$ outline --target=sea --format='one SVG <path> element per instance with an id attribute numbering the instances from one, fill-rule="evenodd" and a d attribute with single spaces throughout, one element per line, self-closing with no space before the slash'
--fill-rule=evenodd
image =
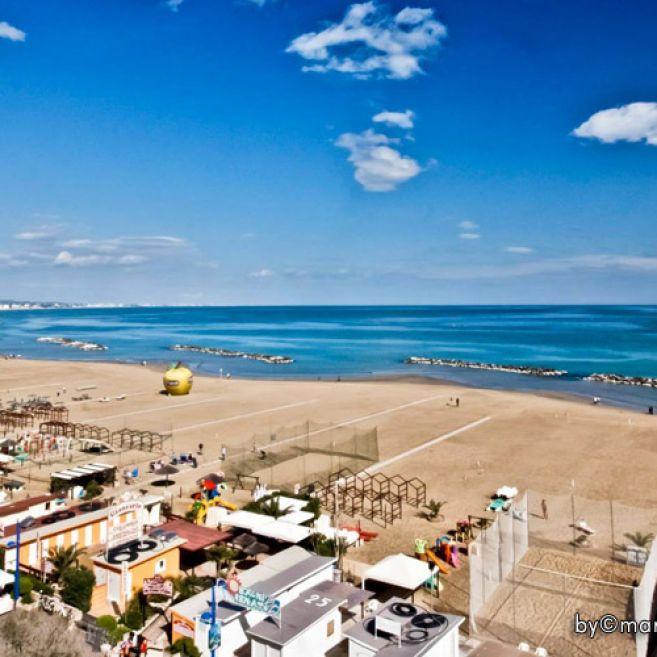
<path id="1" fill-rule="evenodd" d="M 657 388 L 590 382 L 583 379 L 591 373 L 612 373 L 630 376 L 657 377 L 657 306 L 280 306 L 272 307 L 135 307 L 0 311 L 0 354 L 20 354 L 23 358 L 163 363 L 182 360 L 200 374 L 261 378 L 347 379 L 412 376 L 431 377 L 471 386 L 601 398 L 602 403 L 644 409 L 657 404 Z M 556 378 L 441 366 L 416 366 L 403 363 L 409 356 L 417 356 L 566 370 L 568 375 Z M 292 357 L 293 364 L 275 365 L 257 361 L 170 350 L 175 343 Z M 63 337 L 107 345 L 107 351 L 89 352 L 37 341 L 38 337 Z"/>

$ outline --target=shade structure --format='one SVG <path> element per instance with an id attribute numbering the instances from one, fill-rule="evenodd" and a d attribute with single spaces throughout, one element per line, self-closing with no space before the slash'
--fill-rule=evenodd
<path id="1" fill-rule="evenodd" d="M 259 535 L 289 543 L 297 544 L 310 536 L 312 532 L 310 528 L 305 527 L 283 522 L 279 520 L 276 520 L 258 528 L 254 532 Z"/>
<path id="2" fill-rule="evenodd" d="M 397 587 L 413 591 L 421 587 L 431 574 L 427 563 L 400 553 L 383 558 L 370 568 L 366 570 L 362 578 L 362 585 L 364 589 L 366 580 L 372 580 L 382 582 Z"/>
<path id="3" fill-rule="evenodd" d="M 270 516 L 244 511 L 237 511 L 233 513 L 226 514 L 221 518 L 221 523 L 227 525 L 247 529 L 257 535 L 275 539 L 286 542 L 293 543 L 298 543 L 307 538 L 311 535 L 312 531 L 309 527 L 299 526 L 274 519 Z"/>
<path id="4" fill-rule="evenodd" d="M 270 550 L 269 546 L 264 543 L 257 541 L 255 541 L 242 550 L 244 553 L 250 556 L 255 556 L 264 553 L 268 553 Z"/>
<path id="5" fill-rule="evenodd" d="M 232 540 L 232 544 L 239 548 L 243 549 L 258 541 L 252 534 L 244 533 L 236 537 Z"/>
<path id="6" fill-rule="evenodd" d="M 291 524 L 300 525 L 313 519 L 314 519 L 314 514 L 310 512 L 304 511 L 293 511 L 280 517 L 279 520 L 282 522 Z"/>

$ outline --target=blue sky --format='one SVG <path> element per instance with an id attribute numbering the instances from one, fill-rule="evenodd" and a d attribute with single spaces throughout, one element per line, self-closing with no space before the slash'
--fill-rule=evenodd
<path id="1" fill-rule="evenodd" d="M 9 0 L 0 5 L 0 270 L 0 297 L 93 302 L 245 304 L 364 303 L 657 303 L 657 185 L 657 61 L 654 39 L 657 6 L 648 0 L 633 2 L 526 0 L 359 3 L 298 0 L 197 0 L 31 1 Z"/>

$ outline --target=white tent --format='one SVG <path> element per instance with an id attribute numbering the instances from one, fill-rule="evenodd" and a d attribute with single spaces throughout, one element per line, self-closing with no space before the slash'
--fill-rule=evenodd
<path id="1" fill-rule="evenodd" d="M 300 542 L 310 536 L 311 532 L 310 528 L 274 520 L 274 521 L 253 530 L 255 534 L 295 544 Z"/>
<path id="2" fill-rule="evenodd" d="M 227 514 L 226 515 L 222 522 L 224 524 L 253 531 L 262 526 L 271 523 L 273 520 L 271 516 L 240 510 L 235 512 Z"/>
<path id="3" fill-rule="evenodd" d="M 400 553 L 384 558 L 365 571 L 361 585 L 364 589 L 366 580 L 373 580 L 413 591 L 421 587 L 431 574 L 427 563 Z"/>
<path id="4" fill-rule="evenodd" d="M 291 524 L 300 525 L 314 518 L 314 514 L 310 512 L 300 510 L 298 511 L 293 511 L 282 516 L 278 519 L 282 522 Z"/>

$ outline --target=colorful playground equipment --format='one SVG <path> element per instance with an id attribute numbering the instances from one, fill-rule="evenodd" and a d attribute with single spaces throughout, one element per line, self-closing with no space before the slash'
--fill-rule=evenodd
<path id="1" fill-rule="evenodd" d="M 428 561 L 433 563 L 444 576 L 450 573 L 448 566 L 455 568 L 460 567 L 459 550 L 457 545 L 450 536 L 445 535 L 437 538 L 433 547 L 430 547 L 430 541 L 420 538 L 415 539 L 414 546 L 415 557 L 423 561 Z"/>
<path id="2" fill-rule="evenodd" d="M 341 525 L 341 529 L 348 531 L 357 532 L 359 535 L 359 539 L 365 542 L 368 542 L 378 537 L 378 532 L 368 531 L 361 528 L 360 520 L 356 525 Z"/>
<path id="3" fill-rule="evenodd" d="M 193 501 L 188 510 L 193 514 L 194 522 L 200 525 L 204 524 L 208 513 L 208 509 L 214 506 L 220 506 L 234 511 L 238 509 L 237 505 L 222 499 L 220 494 L 228 488 L 223 473 L 209 475 L 198 482 L 200 490 L 192 495 Z"/>

